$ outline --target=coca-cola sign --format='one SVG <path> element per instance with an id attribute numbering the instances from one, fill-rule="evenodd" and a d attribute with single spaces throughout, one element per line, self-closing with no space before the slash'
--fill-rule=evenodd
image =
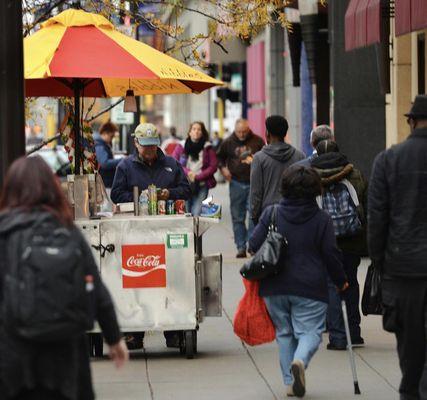
<path id="1" fill-rule="evenodd" d="M 137 288 L 160 287 L 166 287 L 166 271 L 165 248 L 165 244 L 143 244 L 139 245 L 122 245 L 122 268 L 123 288 Z"/>

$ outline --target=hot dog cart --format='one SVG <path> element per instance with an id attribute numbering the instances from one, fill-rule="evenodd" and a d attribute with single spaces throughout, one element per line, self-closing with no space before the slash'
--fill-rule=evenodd
<path id="1" fill-rule="evenodd" d="M 79 182 L 69 182 L 69 196 L 75 210 L 76 222 L 86 237 L 96 259 L 102 279 L 112 295 L 122 332 L 127 333 L 154 331 L 180 331 L 180 352 L 192 359 L 197 351 L 197 332 L 199 324 L 207 317 L 217 317 L 222 315 L 222 255 L 218 254 L 204 256 L 202 246 L 202 236 L 212 225 L 218 223 L 218 219 L 180 215 L 136 216 L 130 213 L 118 213 L 104 217 L 95 212 L 102 198 L 97 191 L 101 187 L 94 183 L 97 179 L 88 175 L 78 176 Z M 102 338 L 96 329 L 90 334 L 92 355 L 102 356 Z M 86 204 L 82 208 L 82 198 Z"/>

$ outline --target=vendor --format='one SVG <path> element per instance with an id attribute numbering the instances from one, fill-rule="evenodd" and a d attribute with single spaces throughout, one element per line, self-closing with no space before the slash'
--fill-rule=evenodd
<path id="1" fill-rule="evenodd" d="M 158 188 L 162 189 L 158 198 L 161 200 L 176 200 L 180 199 L 185 200 L 189 199 L 191 195 L 191 191 L 189 183 L 181 166 L 174 158 L 165 155 L 160 148 L 160 138 L 156 128 L 152 123 L 143 123 L 138 125 L 133 135 L 137 151 L 136 154 L 131 155 L 120 162 L 117 168 L 112 187 L 111 194 L 111 200 L 115 203 L 124 203 L 133 201 L 133 187 L 138 185 L 139 191 L 147 189 L 149 185 L 153 184 Z"/>

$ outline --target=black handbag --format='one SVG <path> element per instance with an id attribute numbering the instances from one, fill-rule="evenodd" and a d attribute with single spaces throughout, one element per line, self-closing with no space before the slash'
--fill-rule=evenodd
<path id="1" fill-rule="evenodd" d="M 271 275 L 277 274 L 284 268 L 284 256 L 285 258 L 288 243 L 285 237 L 278 232 L 276 220 L 277 218 L 277 210 L 278 206 L 274 206 L 272 211 L 268 234 L 264 242 L 252 259 L 245 263 L 240 270 L 240 274 L 246 279 L 252 281 L 261 280 Z"/>
<path id="2" fill-rule="evenodd" d="M 363 315 L 382 315 L 383 313 L 382 297 L 381 288 L 381 273 L 379 268 L 371 264 L 368 268 L 363 292 L 361 306 Z"/>

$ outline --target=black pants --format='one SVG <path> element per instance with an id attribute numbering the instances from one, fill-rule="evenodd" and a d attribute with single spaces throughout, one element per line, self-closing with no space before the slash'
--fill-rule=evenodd
<path id="1" fill-rule="evenodd" d="M 426 353 L 427 349 L 426 340 L 427 336 L 426 332 L 427 314 L 427 280 L 383 280 L 383 301 L 385 308 L 383 319 L 384 330 L 395 333 L 397 340 L 397 347 L 402 377 L 400 388 L 400 400 L 427 400 L 427 361 Z"/>
<path id="2" fill-rule="evenodd" d="M 346 302 L 351 337 L 352 341 L 360 340 L 361 336 L 361 332 L 360 328 L 361 318 L 359 308 L 359 285 L 357 277 L 358 267 L 362 258 L 355 255 L 343 253 L 343 266 L 349 282 L 349 288 L 345 291 L 343 295 Z M 341 306 L 341 298 L 337 291 L 336 287 L 329 278 L 328 286 L 329 292 L 329 303 L 327 315 L 327 323 L 329 334 L 329 343 L 339 346 L 345 346 L 347 343 Z"/>

